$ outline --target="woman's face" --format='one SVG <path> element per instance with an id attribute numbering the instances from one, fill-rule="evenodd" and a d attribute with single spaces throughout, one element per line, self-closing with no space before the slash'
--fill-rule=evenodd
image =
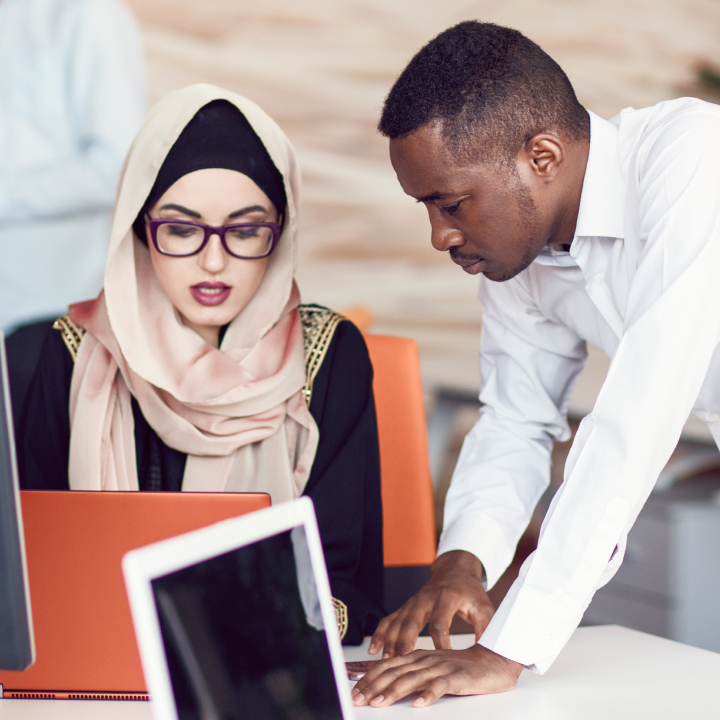
<path id="1" fill-rule="evenodd" d="M 218 347 L 218 329 L 232 320 L 246 307 L 261 283 L 269 258 L 247 260 L 236 258 L 226 253 L 218 235 L 212 235 L 200 254 L 187 257 L 169 257 L 158 252 L 151 239 L 149 227 L 146 223 L 147 240 L 154 269 L 163 290 L 180 314 L 183 323 L 197 333 L 208 343 Z M 228 169 L 213 168 L 199 170 L 185 175 L 175 182 L 149 211 L 150 218 L 185 220 L 207 224 L 216 227 L 228 224 L 247 222 L 277 222 L 278 218 L 276 208 L 262 190 L 247 175 Z"/>

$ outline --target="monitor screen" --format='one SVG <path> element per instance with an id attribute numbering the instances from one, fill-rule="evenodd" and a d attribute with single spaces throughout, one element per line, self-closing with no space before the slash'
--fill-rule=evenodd
<path id="1" fill-rule="evenodd" d="M 17 468 L 4 337 L 0 331 L 0 669 L 18 671 L 27 668 L 34 660 L 34 650 L 24 549 L 24 540 L 20 507 Z"/>
<path id="2" fill-rule="evenodd" d="M 179 720 L 223 719 L 270 720 L 341 720 L 342 713 L 320 609 L 313 570 L 303 527 L 299 526 L 153 580 L 153 587 Z"/>

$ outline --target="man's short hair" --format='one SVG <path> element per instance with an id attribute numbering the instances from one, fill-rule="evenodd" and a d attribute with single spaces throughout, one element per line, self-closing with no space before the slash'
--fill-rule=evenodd
<path id="1" fill-rule="evenodd" d="M 566 139 L 586 142 L 590 136 L 589 116 L 577 99 L 571 83 L 559 65 L 536 44 L 517 31 L 489 23 L 466 21 L 448 29 L 429 42 L 412 59 L 393 86 L 386 99 L 378 128 L 383 135 L 392 139 L 401 138 L 434 121 L 440 121 L 443 138 L 456 161 L 471 163 L 487 158 L 507 166 L 529 139 L 540 132 L 552 131 Z"/>

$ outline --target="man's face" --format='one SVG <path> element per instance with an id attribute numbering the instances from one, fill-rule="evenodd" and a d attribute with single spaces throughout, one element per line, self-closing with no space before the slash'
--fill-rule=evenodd
<path id="1" fill-rule="evenodd" d="M 552 235 L 549 225 L 533 194 L 534 176 L 519 162 L 515 173 L 490 161 L 468 166 L 458 165 L 447 149 L 439 127 L 433 124 L 424 126 L 408 136 L 390 141 L 390 157 L 403 191 L 426 205 L 431 225 L 431 243 L 439 251 L 449 251 L 452 260 L 470 274 L 483 273 L 489 280 L 502 281 L 509 280 L 531 264 Z"/>

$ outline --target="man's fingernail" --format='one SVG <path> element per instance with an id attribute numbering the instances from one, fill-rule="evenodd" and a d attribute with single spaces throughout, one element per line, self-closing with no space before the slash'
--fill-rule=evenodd
<path id="1" fill-rule="evenodd" d="M 376 705 L 377 705 L 381 704 L 384 700 L 384 696 L 380 695 L 377 695 L 371 702 L 371 704 Z"/>
<path id="2" fill-rule="evenodd" d="M 360 694 L 359 689 L 358 691 L 356 687 L 352 688 L 351 693 L 353 697 Z"/>
<path id="3" fill-rule="evenodd" d="M 425 704 L 425 700 L 423 697 L 419 697 L 411 704 L 414 706 L 419 706 Z"/>
<path id="4" fill-rule="evenodd" d="M 361 702 L 365 699 L 363 694 L 358 692 L 353 698 L 353 702 L 357 704 Z"/>
<path id="5" fill-rule="evenodd" d="M 387 652 L 383 654 L 383 659 L 386 659 L 390 658 L 390 654 Z"/>

